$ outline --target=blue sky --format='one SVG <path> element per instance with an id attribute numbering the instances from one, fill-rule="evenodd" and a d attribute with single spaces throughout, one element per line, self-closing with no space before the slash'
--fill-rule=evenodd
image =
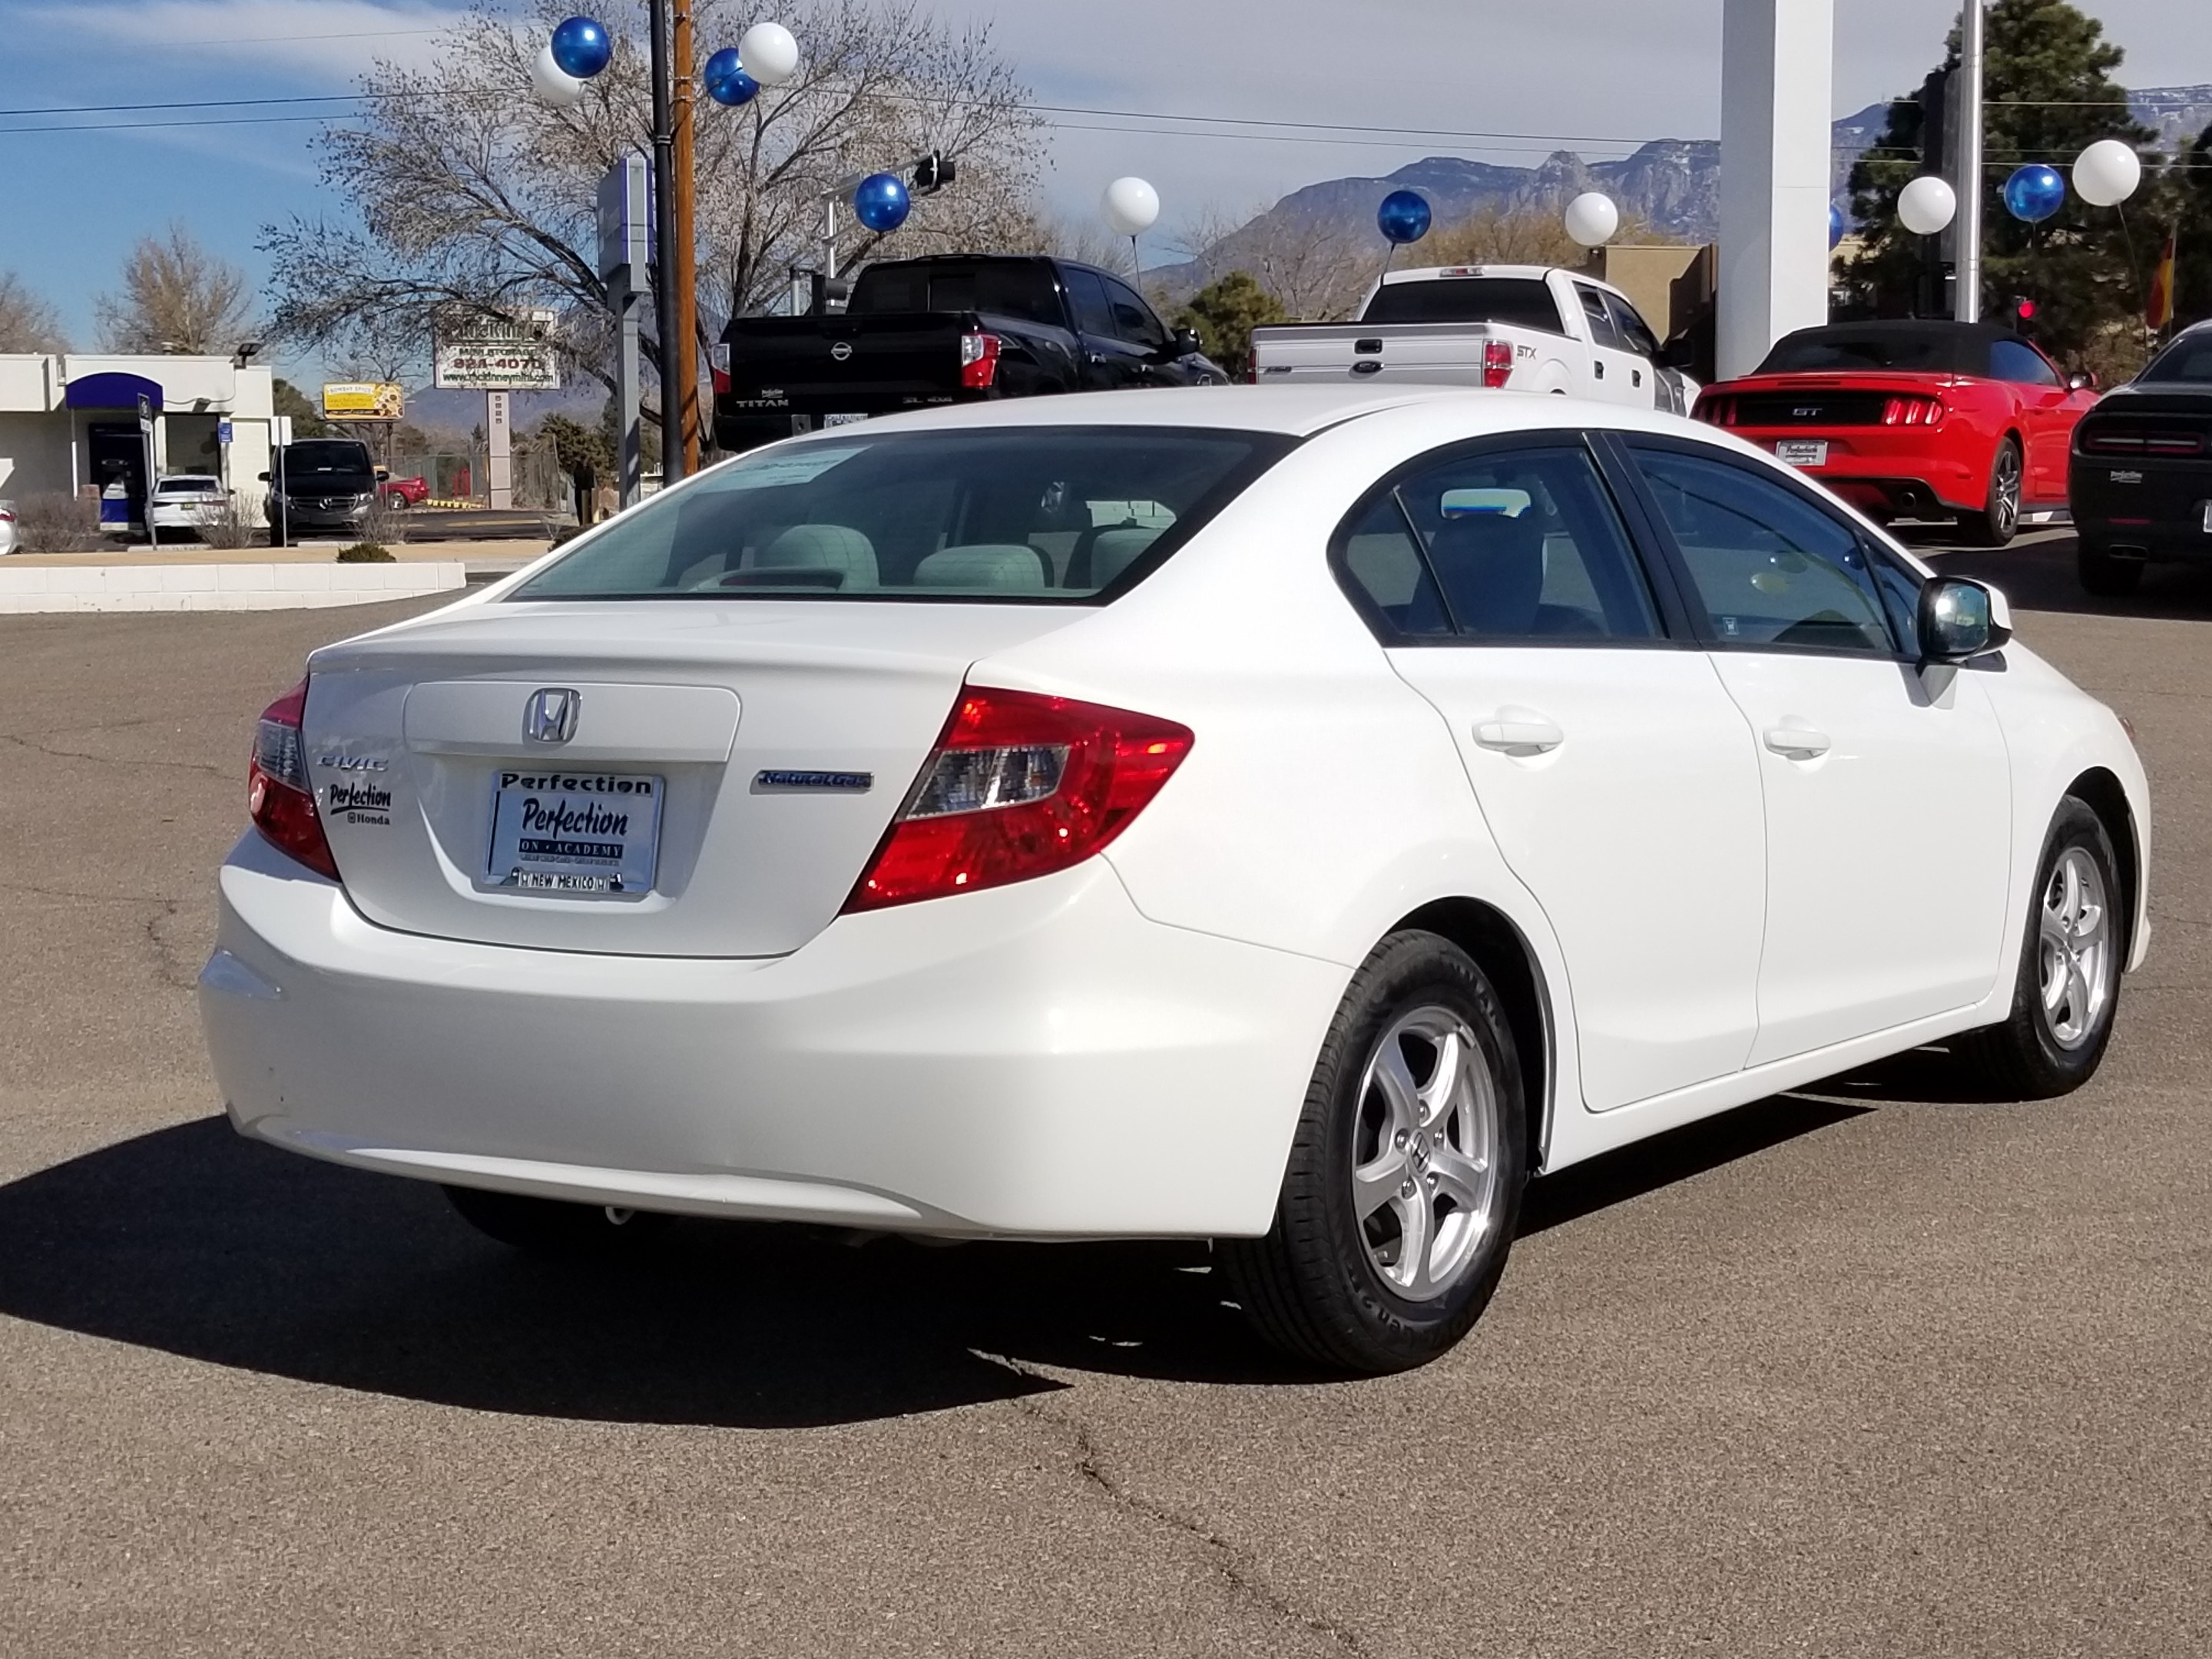
<path id="1" fill-rule="evenodd" d="M 948 18 L 990 20 L 999 44 L 1043 101 L 1216 115 L 1643 138 L 1717 133 L 1721 0 L 1583 0 L 1544 7 L 1491 0 L 939 0 Z M 133 240 L 181 217 L 205 243 L 261 276 L 258 227 L 289 213 L 337 210 L 317 186 L 311 122 L 40 132 L 17 130 L 116 120 L 201 119 L 206 111 L 168 115 L 58 114 L 0 118 L 0 262 L 58 306 L 78 345 L 93 343 L 92 295 L 110 285 Z M 0 0 L 1 109 L 343 93 L 374 58 L 425 55 L 453 7 L 416 0 Z M 1064 215 L 1090 215 L 1104 181 L 1124 172 L 1150 177 L 1164 198 L 1163 230 L 1203 212 L 1241 216 L 1301 184 L 1343 173 L 1378 173 L 1437 150 L 1527 164 L 1553 146 L 1618 155 L 1626 144 L 1531 143 L 1486 151 L 1454 143 L 1288 143 L 1099 132 L 1073 125 L 1057 133 L 1046 190 Z M 1938 0 L 1837 0 L 1836 112 L 1907 89 L 1934 59 L 1956 9 Z M 2092 6 L 2130 55 L 2123 79 L 2136 86 L 2212 82 L 2212 7 L 2184 0 L 2105 0 Z"/>

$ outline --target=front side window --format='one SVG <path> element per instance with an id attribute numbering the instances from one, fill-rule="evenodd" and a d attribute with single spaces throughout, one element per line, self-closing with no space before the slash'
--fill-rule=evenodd
<path id="1" fill-rule="evenodd" d="M 695 483 L 626 514 L 519 588 L 514 599 L 969 599 L 1089 603 L 1149 571 L 1297 442 L 1283 434 L 1205 429 L 1079 427 L 992 428 L 862 435 L 863 428 L 769 447 L 714 468 Z"/>
<path id="2" fill-rule="evenodd" d="M 1603 297 L 1616 331 L 1630 349 L 1656 361 L 1662 352 L 1660 343 L 1641 316 L 1627 301 L 1616 295 L 1607 294 Z"/>
<path id="3" fill-rule="evenodd" d="M 1153 350 L 1164 349 L 1170 343 L 1168 335 L 1148 306 L 1133 289 L 1112 278 L 1104 279 L 1115 320 L 1115 333 L 1124 341 Z"/>
<path id="4" fill-rule="evenodd" d="M 1721 644 L 1809 648 L 1890 655 L 1895 648 L 1858 534 L 1780 483 L 1731 460 L 1635 445 L 1636 459 L 1675 541 L 1713 639 Z"/>
<path id="5" fill-rule="evenodd" d="M 2056 386 L 2061 384 L 2058 374 L 2045 357 L 2033 347 L 2022 342 L 2000 339 L 1993 342 L 1990 348 L 1990 377 L 2018 384 L 2043 386 Z"/>
<path id="6" fill-rule="evenodd" d="M 1351 526 L 1340 544 L 1340 567 L 1397 632 L 1415 638 L 1445 636 L 1477 641 L 1597 641 L 1656 638 L 1660 631 L 1653 605 L 1620 516 L 1592 460 L 1580 447 L 1560 446 L 1468 454 L 1417 468 Z"/>

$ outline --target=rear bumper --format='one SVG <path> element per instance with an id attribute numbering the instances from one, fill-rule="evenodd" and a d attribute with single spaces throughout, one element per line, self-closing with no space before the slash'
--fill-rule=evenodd
<path id="1" fill-rule="evenodd" d="M 839 920 L 795 954 L 769 959 L 635 958 L 479 945 L 398 933 L 362 920 L 337 886 L 307 874 L 249 833 L 222 870 L 219 943 L 200 979 L 200 1006 L 216 1078 L 240 1132 L 307 1155 L 422 1178 L 640 1208 L 950 1234 L 1032 1237 L 1230 1236 L 1266 1230 L 1315 1054 L 1347 975 L 1340 966 L 1146 921 L 1102 860 L 1042 881 Z"/>
<path id="2" fill-rule="evenodd" d="M 2212 462 L 2199 459 L 2188 461 L 2075 456 L 2071 465 L 2069 485 L 2074 517 L 2081 537 L 2103 547 L 2149 557 L 2212 558 L 2212 532 L 2207 530 L 2207 512 L 2212 509 Z"/>
<path id="3" fill-rule="evenodd" d="M 1825 464 L 1799 469 L 1860 507 L 1908 516 L 1983 510 L 1988 490 L 1990 455 L 1972 459 L 1929 449 L 1928 428 L 1916 433 L 1877 426 L 1828 429 L 1725 428 L 1771 453 L 1778 442 L 1803 440 L 1826 441 L 1828 447 Z"/>

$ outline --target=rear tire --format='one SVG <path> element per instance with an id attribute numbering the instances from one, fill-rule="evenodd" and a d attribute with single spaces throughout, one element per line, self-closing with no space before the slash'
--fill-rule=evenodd
<path id="1" fill-rule="evenodd" d="M 2083 539 L 2078 547 L 2077 572 L 2081 587 L 2090 594 L 2101 597 L 2125 597 L 2136 592 L 2143 574 L 2144 560 L 2120 557 Z"/>
<path id="2" fill-rule="evenodd" d="M 2021 492 L 2022 453 L 2019 439 L 2008 435 L 2001 442 L 1992 461 L 1983 512 L 1960 514 L 1961 538 L 1976 545 L 1989 548 L 2008 546 L 2018 531 Z"/>
<path id="3" fill-rule="evenodd" d="M 2049 1098 L 2070 1092 L 2094 1076 L 2108 1046 L 2130 945 L 2132 914 L 2108 833 L 2095 812 L 2076 797 L 2063 800 L 2046 839 L 2016 972 L 2012 1012 L 2005 1022 L 1966 1034 L 1957 1047 L 1960 1060 L 2004 1096 L 2021 1099 Z"/>
<path id="4" fill-rule="evenodd" d="M 1522 1078 L 1510 1030 L 1492 986 L 1467 953 L 1437 934 L 1409 930 L 1385 938 L 1353 978 L 1324 1041 L 1295 1134 L 1273 1226 L 1263 1238 L 1221 1241 L 1224 1275 L 1260 1335 L 1276 1346 L 1335 1371 L 1376 1374 L 1416 1367 L 1449 1350 L 1474 1324 L 1489 1301 L 1506 1263 L 1527 1176 Z"/>
<path id="5" fill-rule="evenodd" d="M 532 1255 L 557 1260 L 620 1259 L 638 1255 L 669 1227 L 674 1219 L 670 1215 L 447 1185 L 442 1188 L 455 1210 L 475 1228 L 494 1240 Z"/>

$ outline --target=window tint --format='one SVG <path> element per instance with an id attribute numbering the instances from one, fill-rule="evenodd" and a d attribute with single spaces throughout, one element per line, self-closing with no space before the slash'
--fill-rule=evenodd
<path id="1" fill-rule="evenodd" d="M 1604 297 L 1608 314 L 1618 334 L 1629 349 L 1656 360 L 1662 350 L 1658 341 L 1635 308 L 1620 296 L 1607 294 Z"/>
<path id="2" fill-rule="evenodd" d="M 1623 349 L 1631 349 L 1616 331 L 1606 307 L 1605 296 L 1598 290 L 1577 283 L 1576 291 L 1594 342 L 1597 346 Z"/>
<path id="3" fill-rule="evenodd" d="M 1018 260 L 981 260 L 971 263 L 896 264 L 869 267 L 856 281 L 848 311 L 862 313 L 933 311 L 978 311 L 1046 323 L 1058 323 L 1061 311 L 1046 266 Z"/>
<path id="4" fill-rule="evenodd" d="M 1869 550 L 1869 560 L 1895 638 L 1905 655 L 1917 657 L 1919 650 L 1917 627 L 1919 598 L 1923 583 L 1919 574 L 1879 548 Z"/>
<path id="5" fill-rule="evenodd" d="M 1062 272 L 1075 313 L 1078 328 L 1085 334 L 1110 337 L 1115 333 L 1114 319 L 1101 278 L 1092 271 L 1066 267 Z"/>
<path id="6" fill-rule="evenodd" d="M 1449 636 L 1454 630 L 1420 549 L 1395 495 L 1386 493 L 1354 521 L 1343 539 L 1340 562 L 1345 575 L 1358 587 L 1398 634 L 1414 636 Z"/>
<path id="7" fill-rule="evenodd" d="M 1132 289 L 1111 277 L 1103 279 L 1115 319 L 1114 331 L 1121 339 L 1152 349 L 1163 349 L 1170 343 L 1168 335 L 1148 306 Z"/>
<path id="8" fill-rule="evenodd" d="M 1563 331 L 1559 309 L 1547 283 L 1540 279 L 1446 276 L 1382 283 L 1369 301 L 1361 319 L 1369 322 L 1497 322 L 1555 333 Z"/>
<path id="9" fill-rule="evenodd" d="M 2056 386 L 2061 383 L 2058 375 L 2040 353 L 2024 343 L 2002 339 L 1992 342 L 1990 349 L 1990 377 L 2024 385 Z"/>
<path id="10" fill-rule="evenodd" d="M 1020 428 L 863 436 L 849 428 L 744 456 L 623 515 L 516 591 L 517 599 L 624 598 L 1090 600 L 1144 559 L 1151 568 L 1296 442 L 1277 434 L 1206 429 Z"/>
<path id="11" fill-rule="evenodd" d="M 2212 331 L 2192 332 L 2183 335 L 2153 360 L 2137 378 L 2148 382 L 2212 382 Z"/>
<path id="12" fill-rule="evenodd" d="M 286 476 L 314 474 L 322 475 L 368 476 L 373 469 L 367 446 L 359 441 L 314 440 L 300 441 L 281 447 L 277 454 Z"/>
<path id="13" fill-rule="evenodd" d="M 1583 449 L 1561 446 L 1454 458 L 1417 471 L 1394 491 L 1401 520 L 1400 537 L 1410 525 L 1413 547 L 1425 568 L 1418 581 L 1408 575 L 1401 555 L 1386 546 L 1387 523 L 1370 514 L 1346 544 L 1346 567 L 1407 634 L 1450 633 L 1480 640 L 1653 638 L 1659 632 L 1656 614 L 1626 532 L 1594 464 Z M 1402 620 L 1391 605 L 1404 590 Z M 1397 583 L 1382 599 L 1385 572 Z"/>
<path id="14" fill-rule="evenodd" d="M 1778 483 L 1729 461 L 1638 447 L 1636 457 L 1680 548 L 1714 635 L 1723 643 L 1802 647 L 1889 654 L 1894 648 L 1857 534 Z"/>

